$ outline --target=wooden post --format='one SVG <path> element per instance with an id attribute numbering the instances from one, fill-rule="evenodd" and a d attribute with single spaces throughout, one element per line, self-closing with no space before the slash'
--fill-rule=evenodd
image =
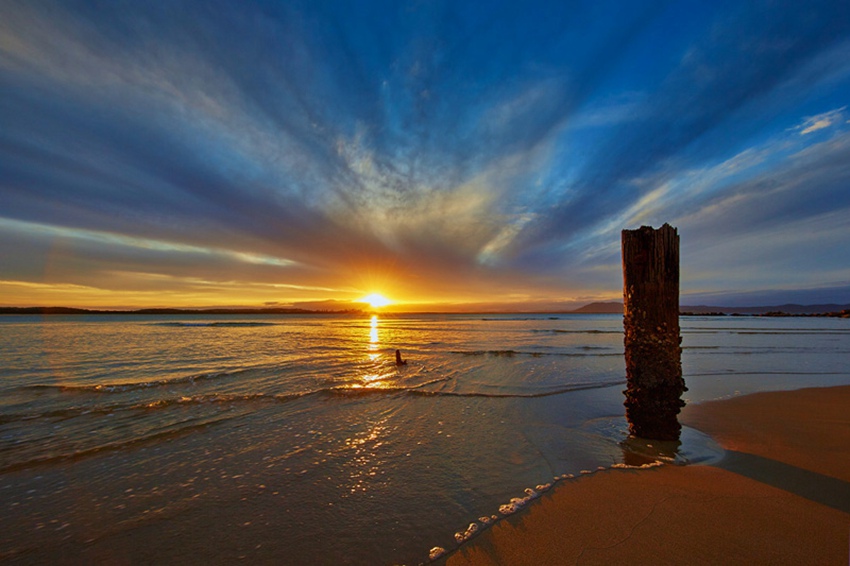
<path id="1" fill-rule="evenodd" d="M 682 377 L 679 317 L 679 237 L 676 229 L 665 223 L 658 231 L 646 225 L 637 230 L 622 230 L 622 246 L 624 289 L 624 337 L 627 385 L 625 406 L 631 434 L 638 437 L 659 440 L 678 440 L 681 429 L 677 416 L 684 404 L 680 397 L 687 389 Z"/>

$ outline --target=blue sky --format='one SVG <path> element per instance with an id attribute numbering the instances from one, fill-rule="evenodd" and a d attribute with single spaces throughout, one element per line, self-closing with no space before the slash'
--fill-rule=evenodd
<path id="1" fill-rule="evenodd" d="M 850 302 L 850 3 L 843 1 L 675 2 L 466 2 L 448 1 L 158 2 L 0 1 L 0 303 L 10 305 L 136 306 L 311 305 L 327 300 L 346 302 L 377 290 L 400 302 L 432 305 L 566 307 L 621 297 L 620 230 L 671 223 L 681 234 L 683 304 Z"/>

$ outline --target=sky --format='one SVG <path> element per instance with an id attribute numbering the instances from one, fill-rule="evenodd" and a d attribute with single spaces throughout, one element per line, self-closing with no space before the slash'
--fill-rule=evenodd
<path id="1" fill-rule="evenodd" d="M 621 230 L 670 223 L 681 235 L 681 303 L 723 305 L 850 302 L 850 1 L 577 1 L 356 1 L 0 1 L 0 305 L 114 308 L 237 306 L 341 307 L 377 291 L 409 310 L 548 310 L 622 298 Z"/>

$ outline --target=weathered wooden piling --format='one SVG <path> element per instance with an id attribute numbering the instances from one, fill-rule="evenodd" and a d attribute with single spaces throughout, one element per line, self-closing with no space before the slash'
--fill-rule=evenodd
<path id="1" fill-rule="evenodd" d="M 681 342 L 679 322 L 679 237 L 676 229 L 665 223 L 657 231 L 648 225 L 636 230 L 622 230 L 622 248 L 624 287 L 624 335 L 627 385 L 625 406 L 631 434 L 638 437 L 659 440 L 678 440 L 681 429 L 677 416 L 685 402 L 681 400 L 682 393 L 687 390 L 682 376 L 681 359 Z"/>

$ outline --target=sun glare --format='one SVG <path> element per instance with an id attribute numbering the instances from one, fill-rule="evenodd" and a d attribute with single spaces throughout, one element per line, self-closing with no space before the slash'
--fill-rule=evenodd
<path id="1" fill-rule="evenodd" d="M 386 306 L 392 303 L 391 301 L 382 295 L 378 293 L 372 293 L 360 299 L 360 302 L 368 303 L 372 308 L 377 308 Z"/>

